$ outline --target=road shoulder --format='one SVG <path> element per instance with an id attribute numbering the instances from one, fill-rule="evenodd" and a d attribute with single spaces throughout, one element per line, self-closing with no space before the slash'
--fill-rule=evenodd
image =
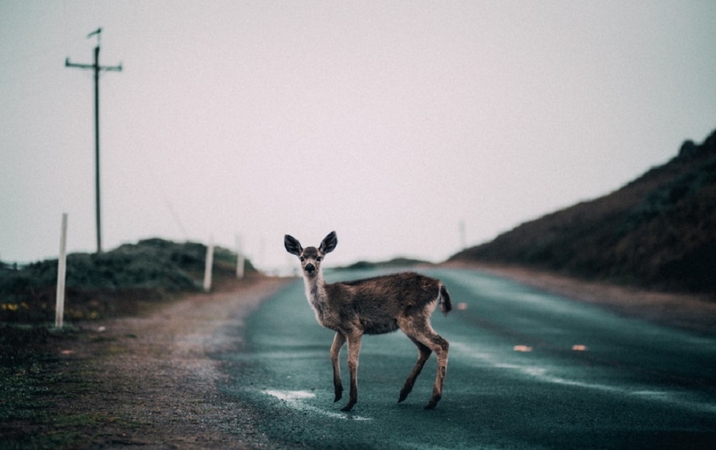
<path id="1" fill-rule="evenodd" d="M 82 423 L 67 425 L 83 435 L 76 448 L 109 448 L 140 445 L 145 447 L 186 449 L 199 448 L 252 448 L 261 443 L 263 438 L 256 432 L 251 416 L 239 402 L 224 395 L 216 388 L 223 376 L 219 368 L 219 362 L 211 358 L 212 354 L 240 346 L 241 335 L 238 331 L 227 334 L 222 329 L 240 330 L 248 314 L 267 298 L 282 288 L 288 280 L 262 277 L 255 277 L 211 294 L 195 294 L 173 302 L 145 315 L 79 324 L 85 330 L 81 339 L 67 342 L 58 350 L 63 373 L 54 400 L 58 411 Z M 235 341 L 227 342 L 229 335 Z"/>

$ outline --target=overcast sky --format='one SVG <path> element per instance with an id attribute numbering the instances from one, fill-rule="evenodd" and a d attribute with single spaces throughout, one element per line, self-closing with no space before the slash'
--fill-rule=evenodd
<path id="1" fill-rule="evenodd" d="M 69 213 L 68 250 L 94 251 L 94 124 L 92 71 L 65 67 L 65 58 L 91 65 L 96 38 L 86 35 L 102 26 L 101 65 L 123 64 L 123 72 L 105 72 L 101 79 L 101 155 L 103 242 L 105 249 L 151 237 L 207 242 L 212 233 L 217 244 L 232 248 L 238 233 L 249 256 L 265 268 L 288 264 L 282 236 L 289 232 L 305 245 L 316 245 L 330 230 L 336 230 L 340 241 L 330 265 L 402 255 L 441 261 L 460 249 L 460 222 L 470 245 L 485 242 L 527 220 L 609 192 L 675 155 L 685 138 L 701 142 L 716 126 L 716 3 L 712 1 L 254 1 L 56 1 L 0 0 L 0 260 L 25 262 L 57 256 L 62 212 Z"/>

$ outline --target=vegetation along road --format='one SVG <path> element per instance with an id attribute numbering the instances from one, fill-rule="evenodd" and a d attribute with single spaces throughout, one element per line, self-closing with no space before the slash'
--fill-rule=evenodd
<path id="1" fill-rule="evenodd" d="M 341 413 L 342 402 L 334 403 L 329 349 L 334 332 L 319 327 L 305 299 L 302 280 L 291 284 L 267 301 L 249 318 L 245 337 L 246 349 L 215 354 L 226 374 L 221 389 L 253 411 L 259 431 L 278 446 L 318 448 L 668 448 L 716 448 L 716 338 L 615 315 L 603 309 L 556 296 L 505 279 L 469 270 L 431 269 L 424 272 L 446 282 L 456 307 L 447 318 L 435 312 L 432 326 L 451 343 L 444 397 L 435 411 L 424 411 L 435 373 L 435 359 L 433 354 L 407 401 L 397 404 L 399 390 L 418 356 L 414 345 L 401 333 L 365 337 L 361 353 L 358 403 L 351 413 Z M 377 275 L 377 271 L 327 273 L 328 281 Z M 344 348 L 341 369 L 347 386 Z"/>

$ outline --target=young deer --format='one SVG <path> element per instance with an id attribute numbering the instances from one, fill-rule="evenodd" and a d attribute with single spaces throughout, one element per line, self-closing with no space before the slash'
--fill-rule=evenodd
<path id="1" fill-rule="evenodd" d="M 436 353 L 438 361 L 437 373 L 431 397 L 425 409 L 434 409 L 441 397 L 448 359 L 449 343 L 432 329 L 429 318 L 439 302 L 444 315 L 452 309 L 451 299 L 445 286 L 438 280 L 414 273 L 402 273 L 361 280 L 329 284 L 324 281 L 320 263 L 324 256 L 334 250 L 337 244 L 337 235 L 332 231 L 321 243 L 318 248 L 312 247 L 303 248 L 297 239 L 285 234 L 284 243 L 286 250 L 300 258 L 308 301 L 313 309 L 319 324 L 336 332 L 330 351 L 336 402 L 341 399 L 343 390 L 339 365 L 339 356 L 342 346 L 348 341 L 348 366 L 350 373 L 350 399 L 342 411 L 350 411 L 357 402 L 357 370 L 362 334 L 382 334 L 401 329 L 418 348 L 419 354 L 417 362 L 402 388 L 398 402 L 402 402 L 412 390 L 415 381 L 432 352 Z"/>

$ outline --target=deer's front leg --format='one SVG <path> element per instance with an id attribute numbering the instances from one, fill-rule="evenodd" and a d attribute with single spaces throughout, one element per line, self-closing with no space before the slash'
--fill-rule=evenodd
<path id="1" fill-rule="evenodd" d="M 351 335 L 347 336 L 348 342 L 348 366 L 350 374 L 350 394 L 349 401 L 343 409 L 342 407 L 342 411 L 350 411 L 357 402 L 357 376 L 358 360 L 361 344 L 361 334 Z"/>
<path id="2" fill-rule="evenodd" d="M 330 356 L 333 368 L 333 379 L 335 394 L 334 402 L 341 400 L 343 388 L 341 379 L 339 359 L 341 348 L 345 344 L 346 340 L 345 336 L 339 332 L 336 332 L 330 351 Z"/>

